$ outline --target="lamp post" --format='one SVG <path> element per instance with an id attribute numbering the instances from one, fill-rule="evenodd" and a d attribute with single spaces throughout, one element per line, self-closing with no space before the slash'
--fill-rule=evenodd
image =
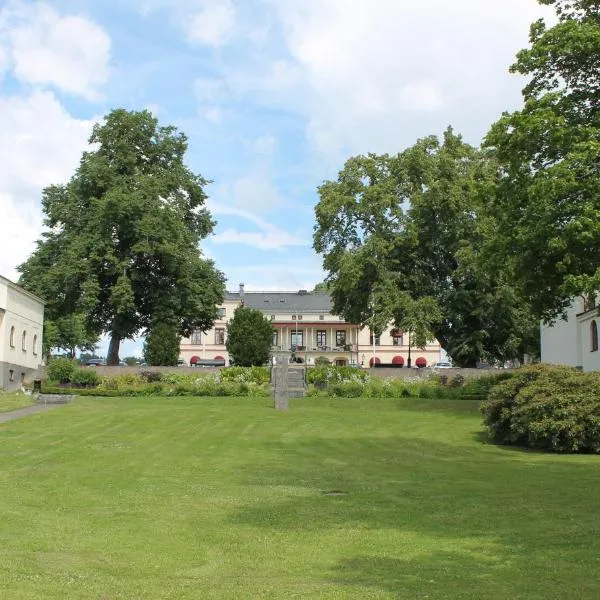
<path id="1" fill-rule="evenodd" d="M 373 303 L 372 310 L 372 330 L 371 328 L 372 342 L 373 351 L 372 364 L 373 368 L 375 368 L 376 362 L 376 355 L 375 332 L 375 308 Z"/>
<path id="2" fill-rule="evenodd" d="M 411 332 L 410 328 L 407 330 L 408 334 L 408 351 L 407 368 L 411 368 Z"/>

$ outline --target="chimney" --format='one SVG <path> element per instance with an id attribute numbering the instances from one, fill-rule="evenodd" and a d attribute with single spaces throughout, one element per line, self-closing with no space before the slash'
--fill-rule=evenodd
<path id="1" fill-rule="evenodd" d="M 239 294 L 240 296 L 244 296 L 244 283 L 240 283 L 239 286 Z"/>

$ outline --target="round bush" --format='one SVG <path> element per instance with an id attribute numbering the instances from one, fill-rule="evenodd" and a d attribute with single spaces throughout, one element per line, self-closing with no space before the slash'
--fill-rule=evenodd
<path id="1" fill-rule="evenodd" d="M 71 381 L 74 385 L 82 387 L 94 387 L 98 386 L 101 380 L 100 376 L 98 375 L 96 371 L 90 368 L 79 368 L 74 371 L 71 377 Z"/>
<path id="2" fill-rule="evenodd" d="M 497 385 L 490 390 L 488 397 L 481 407 L 490 436 L 497 442 L 557 452 L 589 452 L 600 453 L 600 373 L 583 373 L 569 367 L 542 365 L 521 368 L 509 379 Z"/>
<path id="3" fill-rule="evenodd" d="M 67 358 L 54 358 L 50 360 L 46 369 L 46 375 L 48 380 L 60 383 L 69 383 L 76 367 L 75 361 Z"/>

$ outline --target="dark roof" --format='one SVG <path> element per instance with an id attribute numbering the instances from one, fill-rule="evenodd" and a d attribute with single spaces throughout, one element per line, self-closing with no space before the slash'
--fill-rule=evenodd
<path id="1" fill-rule="evenodd" d="M 295 292 L 245 292 L 241 296 L 239 292 L 228 292 L 226 296 L 226 300 L 244 300 L 244 305 L 250 308 L 257 309 L 271 314 L 281 312 L 290 313 L 307 313 L 324 314 L 332 312 L 332 305 L 330 295 L 321 293 Z"/>

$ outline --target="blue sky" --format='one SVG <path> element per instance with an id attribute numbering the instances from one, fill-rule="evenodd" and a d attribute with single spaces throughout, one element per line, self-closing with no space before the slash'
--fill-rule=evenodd
<path id="1" fill-rule="evenodd" d="M 209 186 L 209 205 L 218 225 L 202 249 L 226 275 L 231 290 L 244 281 L 248 290 L 309 288 L 322 279 L 321 260 L 310 247 L 317 185 L 334 176 L 349 156 L 369 152 L 398 152 L 428 134 L 440 134 L 449 124 L 475 145 L 502 111 L 519 107 L 522 80 L 506 71 L 518 48 L 526 46 L 530 22 L 549 13 L 532 0 L 331 0 L 57 0 L 50 1 L 0 0 L 0 203 L 3 217 L 0 227 L 0 273 L 16 279 L 15 267 L 28 256 L 41 229 L 40 192 L 45 185 L 66 181 L 76 167 L 93 123 L 113 108 L 150 109 L 162 124 L 174 124 L 189 136 L 188 165 L 214 183 Z"/>

